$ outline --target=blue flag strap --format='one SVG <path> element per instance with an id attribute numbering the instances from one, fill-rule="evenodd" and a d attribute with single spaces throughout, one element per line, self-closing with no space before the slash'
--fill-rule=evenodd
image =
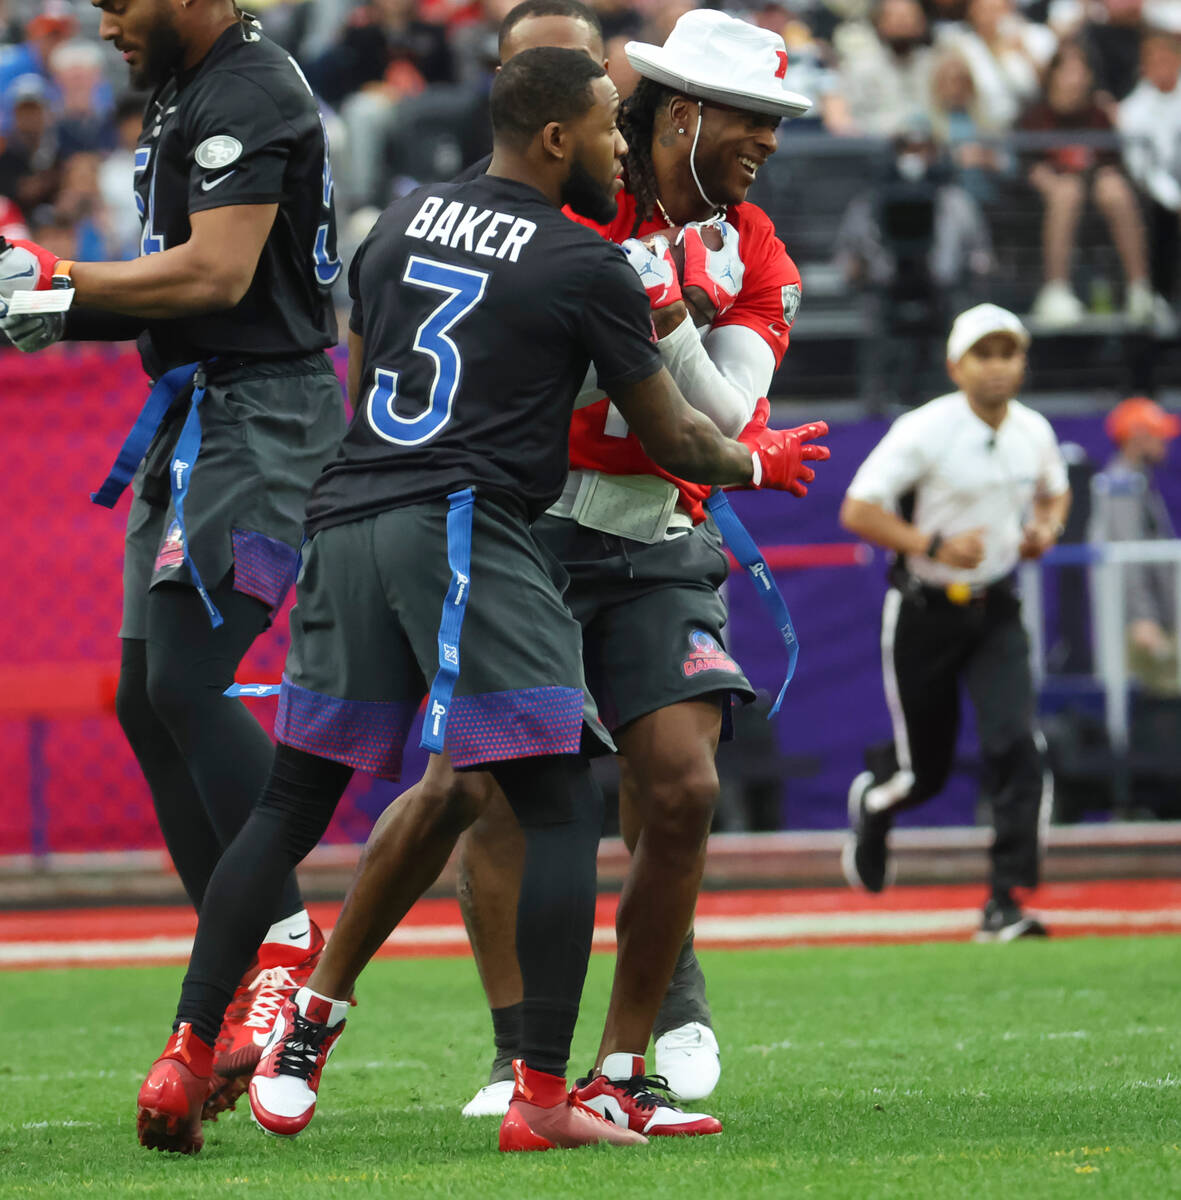
<path id="1" fill-rule="evenodd" d="M 91 496 L 92 502 L 112 509 L 132 479 L 161 423 L 178 395 L 193 379 L 199 364 L 189 363 L 169 370 L 157 380 L 125 440 L 105 480 Z"/>
<path id="2" fill-rule="evenodd" d="M 189 570 L 191 582 L 198 592 L 214 629 L 223 624 L 223 618 L 210 597 L 192 557 L 184 517 L 184 505 L 190 484 L 193 468 L 199 456 L 202 438 L 199 407 L 205 395 L 205 381 L 203 372 L 196 376 L 191 405 L 175 448 L 170 470 L 171 493 L 183 550 L 184 561 Z"/>
<path id="3" fill-rule="evenodd" d="M 755 585 L 757 593 L 778 628 L 786 648 L 788 661 L 786 677 L 768 718 L 777 714 L 783 701 L 787 687 L 794 675 L 798 658 L 799 644 L 787 605 L 759 548 L 741 522 L 721 490 L 715 490 L 706 501 L 706 506 L 715 520 L 726 544 Z"/>
<path id="4" fill-rule="evenodd" d="M 461 631 L 470 589 L 471 550 L 474 507 L 474 491 L 471 487 L 448 495 L 450 505 L 447 517 L 447 550 L 451 581 L 444 603 L 438 634 L 438 669 L 430 690 L 420 746 L 437 755 L 443 751 L 447 720 L 454 688 L 459 676 Z"/>

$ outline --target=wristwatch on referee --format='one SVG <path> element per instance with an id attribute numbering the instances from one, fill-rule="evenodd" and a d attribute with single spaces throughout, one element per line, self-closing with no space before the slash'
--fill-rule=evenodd
<path id="1" fill-rule="evenodd" d="M 929 559 L 935 560 L 944 541 L 942 534 L 936 531 L 931 537 L 924 552 Z"/>

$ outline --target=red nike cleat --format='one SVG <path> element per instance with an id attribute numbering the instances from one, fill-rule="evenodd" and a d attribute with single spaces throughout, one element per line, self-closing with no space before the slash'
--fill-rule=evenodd
<path id="1" fill-rule="evenodd" d="M 641 1134 L 616 1126 L 579 1101 L 573 1093 L 567 1093 L 564 1078 L 529 1069 L 520 1059 L 513 1063 L 516 1086 L 509 1107 L 500 1127 L 499 1148 L 502 1152 L 543 1150 L 571 1148 L 601 1143 L 621 1145 L 643 1145 L 648 1140 Z"/>
<path id="2" fill-rule="evenodd" d="M 229 1080 L 250 1076 L 257 1066 L 283 1001 L 310 979 L 324 945 L 323 935 L 315 923 L 310 922 L 310 945 L 306 948 L 286 946 L 276 942 L 264 942 L 259 949 L 256 970 L 240 984 L 228 1009 L 219 1036 L 214 1064 L 215 1073 Z M 239 1088 L 234 1096 L 235 1101 L 246 1088 Z"/>
<path id="3" fill-rule="evenodd" d="M 190 1024 L 184 1021 L 172 1036 L 164 1053 L 153 1065 L 137 1096 L 137 1133 L 140 1144 L 147 1148 L 186 1154 L 197 1154 L 203 1147 L 202 1106 L 210 1085 L 213 1050 L 194 1033 Z"/>
<path id="4" fill-rule="evenodd" d="M 696 1136 L 722 1133 L 722 1125 L 717 1119 L 706 1114 L 683 1112 L 668 1099 L 657 1096 L 652 1089 L 668 1092 L 668 1084 L 661 1076 L 646 1076 L 644 1058 L 621 1052 L 605 1056 L 600 1074 L 588 1079 L 579 1080 L 572 1094 L 581 1102 L 612 1123 L 647 1136 Z"/>
<path id="5" fill-rule="evenodd" d="M 202 1109 L 202 1121 L 217 1121 L 219 1114 L 235 1110 L 237 1102 L 248 1089 L 250 1076 L 241 1075 L 228 1079 L 215 1073 L 211 1078 L 208 1091 Z"/>
<path id="6" fill-rule="evenodd" d="M 255 1120 L 266 1132 L 279 1136 L 293 1137 L 306 1128 L 314 1114 L 322 1071 L 344 1027 L 349 1002 L 332 1000 L 318 996 L 305 987 L 283 1003 L 258 1066 L 249 1084 L 251 1110 Z"/>

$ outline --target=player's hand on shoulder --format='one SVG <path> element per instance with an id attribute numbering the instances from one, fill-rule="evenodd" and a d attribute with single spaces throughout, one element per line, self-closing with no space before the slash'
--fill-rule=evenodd
<path id="1" fill-rule="evenodd" d="M 59 259 L 50 250 L 26 239 L 0 239 L 0 301 L 19 291 L 48 289 L 51 285 L 54 269 Z"/>
<path id="2" fill-rule="evenodd" d="M 681 274 L 681 289 L 687 296 L 691 288 L 701 291 L 706 303 L 697 301 L 695 306 L 700 309 L 712 309 L 714 320 L 732 307 L 742 287 L 745 268 L 739 252 L 739 233 L 736 227 L 723 218 L 705 222 L 692 222 L 681 228 L 680 245 L 683 251 L 683 266 Z"/>
<path id="3" fill-rule="evenodd" d="M 676 267 L 672 257 L 670 242 L 660 234 L 646 240 L 635 238 L 627 239 L 619 245 L 648 295 L 651 308 L 655 310 L 666 307 L 681 300 L 682 295 Z"/>
<path id="4" fill-rule="evenodd" d="M 806 463 L 828 460 L 830 456 L 829 447 L 815 443 L 815 439 L 828 435 L 828 425 L 822 421 L 810 423 L 790 429 L 768 429 L 769 403 L 765 397 L 758 401 L 753 418 L 736 439 L 751 451 L 755 469 L 751 487 L 789 491 L 800 498 L 807 494 L 807 485 L 815 480 L 815 472 Z"/>

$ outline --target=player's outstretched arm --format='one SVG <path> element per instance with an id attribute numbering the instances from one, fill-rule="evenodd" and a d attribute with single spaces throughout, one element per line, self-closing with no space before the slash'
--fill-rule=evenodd
<path id="1" fill-rule="evenodd" d="M 666 368 L 642 381 L 613 389 L 613 400 L 651 458 L 669 472 L 691 482 L 737 486 L 766 487 L 803 494 L 815 475 L 805 462 L 827 460 L 830 451 L 825 447 L 811 441 L 828 433 L 823 421 L 793 430 L 772 430 L 765 426 L 769 405 L 762 399 L 755 417 L 736 441 L 723 436 L 710 420 L 692 408 L 685 400 Z"/>
<path id="2" fill-rule="evenodd" d="M 233 308 L 242 300 L 253 279 L 264 246 L 279 208 L 273 204 L 229 206 L 191 214 L 191 238 L 181 245 L 126 262 L 71 263 L 70 275 L 75 291 L 75 305 L 147 319 L 184 317 Z M 28 244 L 40 262 L 46 265 L 44 287 L 55 270 L 55 257 L 46 249 Z"/>

